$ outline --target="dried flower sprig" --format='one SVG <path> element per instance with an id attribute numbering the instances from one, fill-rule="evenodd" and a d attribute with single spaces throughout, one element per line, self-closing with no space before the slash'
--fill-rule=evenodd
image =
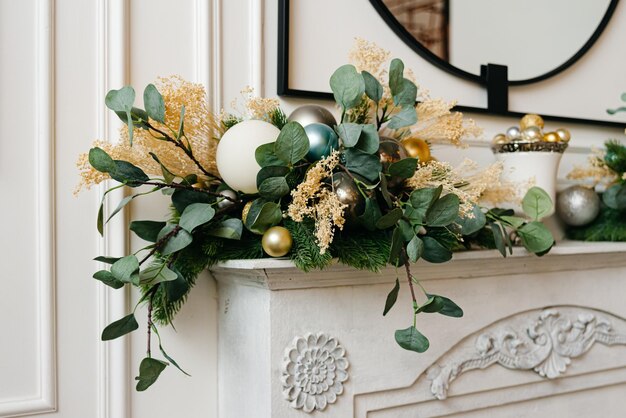
<path id="1" fill-rule="evenodd" d="M 301 222 L 308 217 L 315 220 L 315 236 L 322 255 L 326 252 L 333 240 L 335 228 L 342 230 L 345 222 L 343 214 L 347 205 L 343 204 L 335 192 L 331 190 L 325 180 L 332 178 L 333 171 L 339 163 L 339 151 L 334 151 L 327 157 L 319 161 L 309 169 L 303 182 L 298 185 L 291 193 L 292 201 L 288 208 L 288 216 L 296 222 Z"/>

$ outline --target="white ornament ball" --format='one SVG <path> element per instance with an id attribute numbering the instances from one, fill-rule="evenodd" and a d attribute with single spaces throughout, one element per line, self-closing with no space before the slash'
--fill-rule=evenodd
<path id="1" fill-rule="evenodd" d="M 216 160 L 217 168 L 222 178 L 230 188 L 248 194 L 257 193 L 256 176 L 261 167 L 257 163 L 255 157 L 255 151 L 261 145 L 275 141 L 281 131 L 270 123 L 258 120 L 246 120 L 235 125 L 226 131 L 220 140 L 216 152 Z"/>

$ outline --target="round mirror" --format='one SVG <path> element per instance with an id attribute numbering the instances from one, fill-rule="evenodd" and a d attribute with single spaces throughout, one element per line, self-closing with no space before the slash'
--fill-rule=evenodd
<path id="1" fill-rule="evenodd" d="M 401 38 L 418 53 L 440 67 L 459 76 L 479 82 L 481 65 L 489 63 L 507 65 L 510 84 L 523 84 L 543 80 L 564 70 L 580 58 L 597 39 L 608 22 L 619 0 L 370 0 L 384 19 Z"/>

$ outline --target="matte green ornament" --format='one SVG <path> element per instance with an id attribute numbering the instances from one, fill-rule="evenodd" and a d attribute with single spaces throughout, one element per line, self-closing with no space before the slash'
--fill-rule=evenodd
<path id="1" fill-rule="evenodd" d="M 320 123 L 312 123 L 304 128 L 309 140 L 309 151 L 306 156 L 307 160 L 312 161 L 316 161 L 328 156 L 333 150 L 337 150 L 339 146 L 338 137 L 334 130 L 328 126 Z"/>

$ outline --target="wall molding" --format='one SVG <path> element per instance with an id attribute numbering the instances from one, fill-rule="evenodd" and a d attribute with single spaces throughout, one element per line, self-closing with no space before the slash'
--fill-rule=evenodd
<path id="1" fill-rule="evenodd" d="M 55 184 L 54 149 L 54 43 L 55 7 L 54 0 L 40 0 L 35 2 L 35 69 L 35 96 L 32 101 L 35 105 L 35 147 L 36 153 L 35 172 L 35 202 L 36 217 L 35 221 L 36 243 L 36 276 L 38 292 L 37 297 L 37 340 L 39 356 L 37 360 L 39 367 L 38 395 L 32 398 L 12 400 L 0 403 L 0 417 L 30 415 L 57 411 L 56 319 L 55 290 L 55 209 L 54 188 Z"/>
<path id="2" fill-rule="evenodd" d="M 264 15 L 264 0 L 249 0 L 249 38 L 250 46 L 250 85 L 254 90 L 256 96 L 265 97 L 264 84 L 264 33 L 263 29 Z"/>
<path id="3" fill-rule="evenodd" d="M 222 64 L 221 47 L 222 43 L 221 34 L 221 0 L 196 0 L 194 4 L 195 20 L 194 36 L 195 50 L 195 80 L 203 85 L 207 92 L 207 97 L 211 110 L 218 112 L 222 107 L 222 99 L 221 72 Z"/>
<path id="4" fill-rule="evenodd" d="M 129 83 L 129 0 L 99 0 L 97 7 L 97 77 L 95 103 L 97 127 L 97 137 L 115 142 L 120 123 L 116 116 L 104 107 L 104 99 L 108 90 L 119 87 Z M 127 336 L 110 342 L 99 342 L 98 387 L 97 413 L 99 418 L 130 418 L 130 343 Z M 97 295 L 98 305 L 98 330 L 102 329 L 112 322 L 127 314 L 129 299 L 129 289 L 117 290 L 98 285 Z M 122 211 L 105 226 L 103 238 L 98 237 L 98 252 L 103 255 L 119 256 L 128 252 L 128 234 L 126 228 L 128 216 L 126 211 Z M 124 197 L 123 188 L 110 193 L 104 206 L 105 217 L 114 210 L 116 203 Z M 106 182 L 98 186 L 96 196 L 98 206 L 101 196 L 110 185 Z M 98 262 L 98 270 L 106 267 Z"/>

